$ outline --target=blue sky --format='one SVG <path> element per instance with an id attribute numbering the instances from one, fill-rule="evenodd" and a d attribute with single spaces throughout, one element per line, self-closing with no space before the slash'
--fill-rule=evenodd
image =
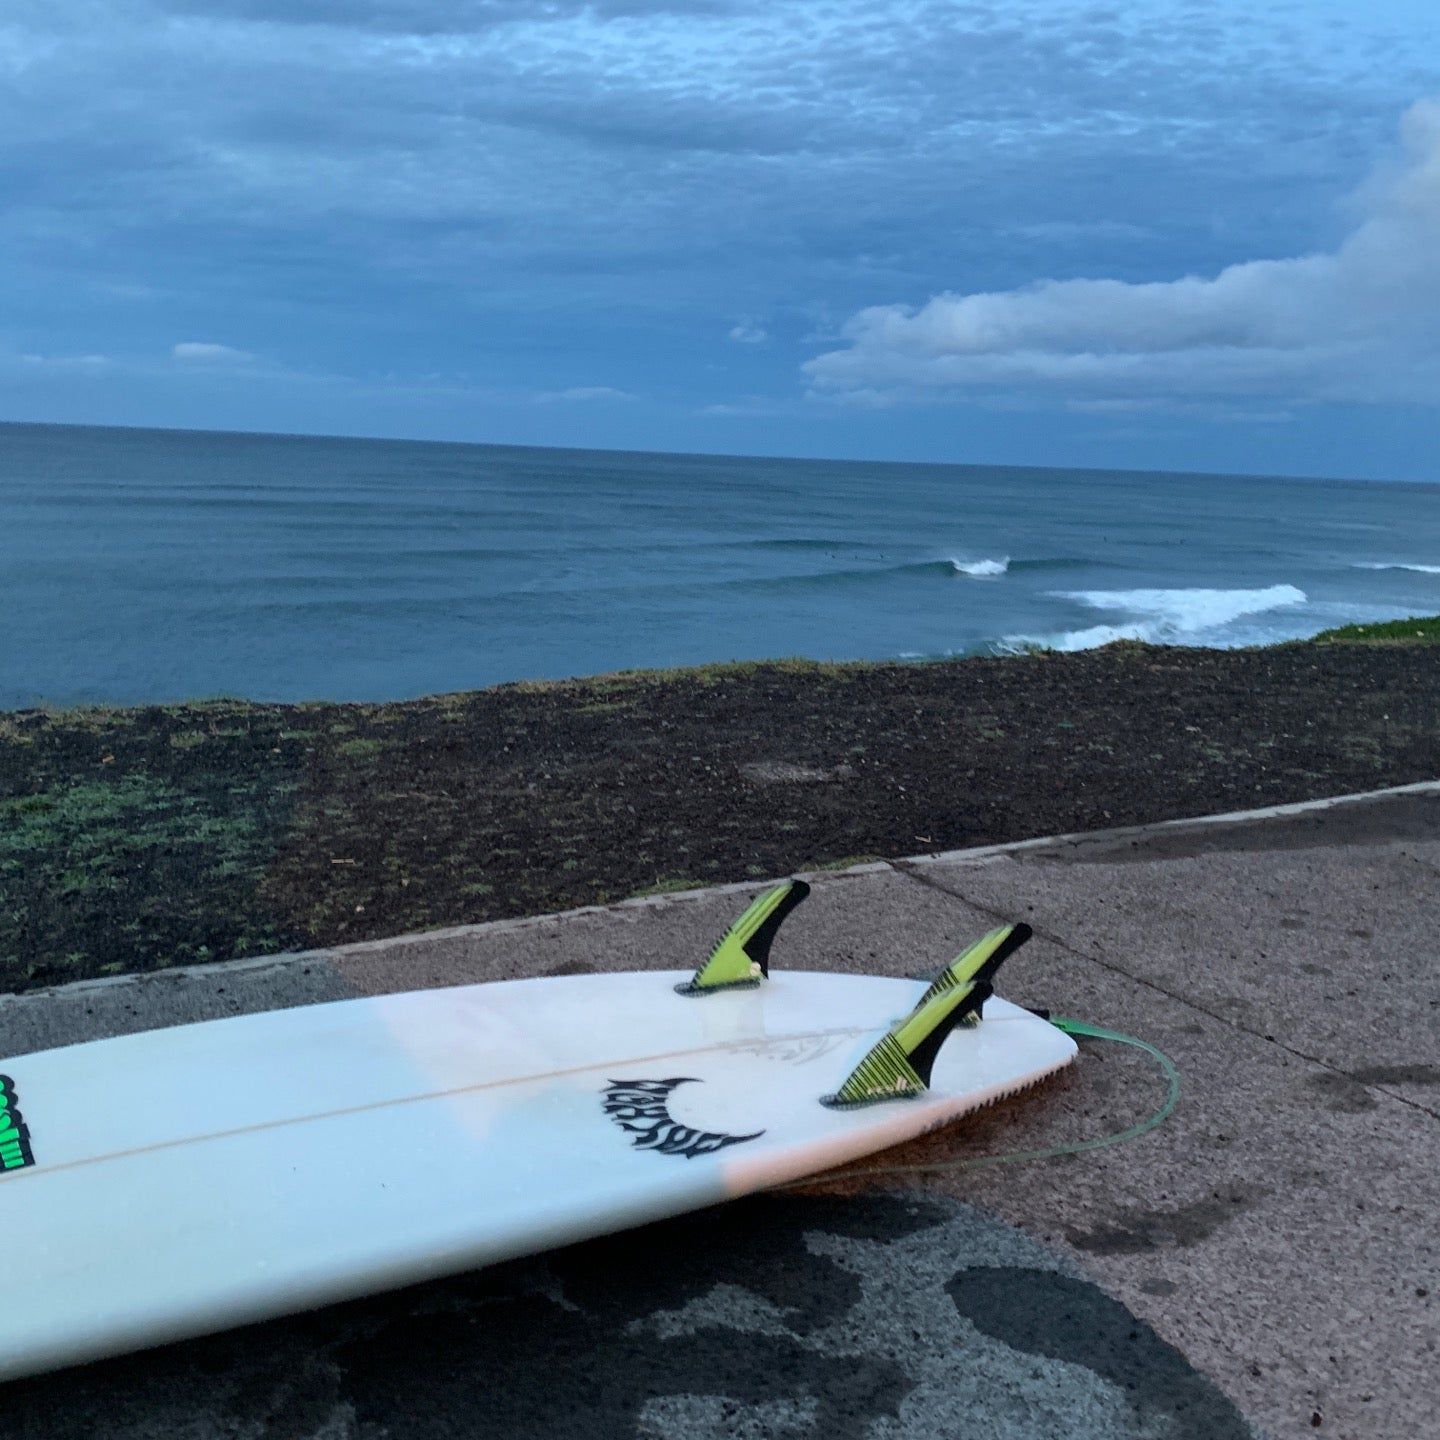
<path id="1" fill-rule="evenodd" d="M 389 435 L 571 445 L 1440 479 L 1440 7 L 1431 0 L 1308 0 L 1257 7 L 1225 0 L 1022 0 L 963 4 L 911 0 L 129 0 L 10 0 L 0 18 L 0 418 Z"/>

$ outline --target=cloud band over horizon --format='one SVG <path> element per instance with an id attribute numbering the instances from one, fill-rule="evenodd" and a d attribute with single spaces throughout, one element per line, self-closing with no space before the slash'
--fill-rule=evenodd
<path id="1" fill-rule="evenodd" d="M 0 16 L 0 418 L 323 432 L 617 447 L 1439 477 L 1436 235 L 1440 12 L 1429 0 L 1322 0 L 1261 10 L 1232 0 L 748 0 L 262 0 L 16 0 Z"/>

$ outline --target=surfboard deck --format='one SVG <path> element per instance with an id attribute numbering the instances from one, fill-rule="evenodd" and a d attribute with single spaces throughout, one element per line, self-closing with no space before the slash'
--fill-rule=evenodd
<path id="1" fill-rule="evenodd" d="M 320 1306 L 562 1245 L 806 1177 L 929 1131 L 1064 1067 L 1075 1055 L 1074 1041 L 1039 1018 L 993 997 L 977 1027 L 955 1030 L 939 1052 L 929 1092 L 914 1098 L 842 1111 L 818 1103 L 926 989 L 919 981 L 788 971 L 757 987 L 695 997 L 675 993 L 687 970 L 523 980 L 351 1000 L 195 1024 L 0 1060 L 0 1081 L 24 1161 L 0 1172 L 0 1233 L 6 1240 L 5 1304 L 0 1307 L 0 1379 L 26 1375 Z"/>

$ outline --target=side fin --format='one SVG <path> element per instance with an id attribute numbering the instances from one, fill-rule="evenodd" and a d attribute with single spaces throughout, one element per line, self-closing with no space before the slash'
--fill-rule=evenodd
<path id="1" fill-rule="evenodd" d="M 768 975 L 770 947 L 783 921 L 810 894 L 810 885 L 797 879 L 788 881 L 762 894 L 745 911 L 715 946 L 705 964 L 698 969 L 691 981 L 675 986 L 679 994 L 702 995 L 725 989 L 755 986 Z"/>
<path id="2" fill-rule="evenodd" d="M 1031 938 L 1033 933 L 1029 925 L 1021 922 L 997 927 L 970 946 L 938 974 L 916 1005 L 917 1010 L 935 996 L 961 984 L 972 982 L 989 982 L 1003 962 Z"/>
<path id="3" fill-rule="evenodd" d="M 993 930 L 957 958 L 935 980 L 912 1011 L 897 1022 L 866 1055 L 834 1095 L 824 1096 L 821 1103 L 833 1108 L 849 1108 L 915 1097 L 928 1090 L 936 1056 L 947 1038 L 958 1025 L 977 1023 L 992 991 L 991 980 L 1002 962 L 1031 936 L 1030 926 L 1018 924 Z"/>
<path id="4" fill-rule="evenodd" d="M 991 992 L 988 983 L 964 982 L 935 995 L 900 1021 L 872 1048 L 837 1091 L 820 1102 L 832 1108 L 849 1108 L 919 1096 L 928 1088 L 934 1060 L 942 1043 L 955 1027 L 977 1011 Z"/>

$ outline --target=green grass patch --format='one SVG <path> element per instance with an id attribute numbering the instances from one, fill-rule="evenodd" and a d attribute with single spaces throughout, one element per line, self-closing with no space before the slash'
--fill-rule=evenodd
<path id="1" fill-rule="evenodd" d="M 338 753 L 349 759 L 360 759 L 373 758 L 381 752 L 383 745 L 379 740 L 367 738 L 356 738 L 345 741 L 338 746 Z"/>
<path id="2" fill-rule="evenodd" d="M 899 663 L 858 661 L 830 662 L 796 658 L 780 658 L 754 661 L 729 661 L 685 667 L 625 670 L 574 679 L 516 681 L 498 688 L 526 694 L 560 692 L 568 694 L 587 693 L 600 696 L 651 686 L 671 684 L 693 684 L 702 690 L 726 683 L 743 681 L 772 674 L 778 677 L 824 677 L 834 679 L 849 679 Z M 451 697 L 437 697 L 442 701 Z"/>
<path id="3" fill-rule="evenodd" d="M 687 877 L 674 877 L 661 879 L 650 885 L 632 892 L 628 898 L 634 899 L 647 898 L 702 888 L 707 882 Z"/>
<path id="4" fill-rule="evenodd" d="M 116 774 L 107 770 L 101 779 L 58 780 L 39 792 L 0 798 L 0 991 L 107 974 L 232 958 L 283 945 L 273 926 L 254 911 L 257 883 L 273 853 L 273 833 L 293 786 L 276 776 L 196 792 L 144 771 Z"/>
<path id="5" fill-rule="evenodd" d="M 1440 643 L 1440 616 L 1417 616 L 1398 620 L 1361 624 L 1352 624 L 1325 630 L 1312 637 L 1312 643 L 1431 644 Z"/>

